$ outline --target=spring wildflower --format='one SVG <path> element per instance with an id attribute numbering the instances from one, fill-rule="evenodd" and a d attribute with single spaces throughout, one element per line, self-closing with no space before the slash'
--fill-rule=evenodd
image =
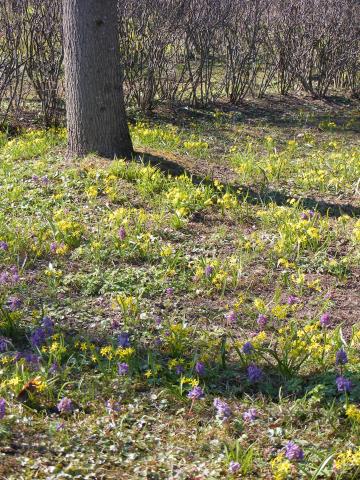
<path id="1" fill-rule="evenodd" d="M 41 357 L 35 354 L 26 352 L 27 353 L 18 353 L 16 358 L 19 360 L 22 358 L 27 364 L 31 365 L 31 368 L 36 369 L 38 369 L 40 364 L 41 358 Z"/>
<path id="2" fill-rule="evenodd" d="M 345 410 L 347 417 L 356 422 L 356 423 L 360 423 L 360 409 L 353 404 L 349 404 L 346 408 Z"/>
<path id="3" fill-rule="evenodd" d="M 33 347 L 39 347 L 44 343 L 45 343 L 47 337 L 45 329 L 41 327 L 39 327 L 33 331 L 30 337 L 30 342 Z"/>
<path id="4" fill-rule="evenodd" d="M 204 270 L 205 277 L 210 277 L 212 274 L 214 269 L 213 268 L 211 265 L 207 265 Z"/>
<path id="5" fill-rule="evenodd" d="M 200 376 L 204 376 L 206 372 L 205 366 L 203 362 L 197 362 L 195 365 L 195 372 Z"/>
<path id="6" fill-rule="evenodd" d="M 0 241 L 0 250 L 7 251 L 8 249 L 8 244 L 4 241 Z"/>
<path id="7" fill-rule="evenodd" d="M 238 472 L 240 468 L 240 464 L 239 463 L 234 461 L 230 461 L 229 466 L 229 472 L 232 474 L 234 474 Z"/>
<path id="8" fill-rule="evenodd" d="M 59 413 L 68 413 L 72 412 L 73 408 L 73 404 L 72 400 L 66 397 L 64 397 L 58 402 L 57 407 Z"/>
<path id="9" fill-rule="evenodd" d="M 118 336 L 118 346 L 122 348 L 126 348 L 130 346 L 130 337 L 129 333 L 125 332 L 121 332 Z"/>
<path id="10" fill-rule="evenodd" d="M 4 418 L 6 413 L 6 403 L 5 399 L 1 398 L 0 399 L 0 420 Z"/>
<path id="11" fill-rule="evenodd" d="M 121 226 L 118 232 L 119 239 L 122 241 L 126 238 L 126 231 L 124 227 L 125 226 Z"/>
<path id="12" fill-rule="evenodd" d="M 167 288 L 165 292 L 167 296 L 172 296 L 174 293 L 174 289 L 172 287 L 168 287 L 170 288 Z"/>
<path id="13" fill-rule="evenodd" d="M 291 441 L 289 441 L 285 447 L 285 455 L 288 460 L 294 460 L 299 461 L 303 460 L 304 456 L 304 452 L 303 451 L 298 445 Z"/>
<path id="14" fill-rule="evenodd" d="M 189 391 L 188 395 L 187 395 L 189 399 L 196 400 L 203 399 L 205 395 L 203 390 L 200 386 L 196 386 L 191 390 Z"/>
<path id="15" fill-rule="evenodd" d="M 251 383 L 255 383 L 259 381 L 260 381 L 263 376 L 263 372 L 261 368 L 254 364 L 252 364 L 248 366 L 247 371 L 248 378 Z"/>
<path id="16" fill-rule="evenodd" d="M 343 348 L 342 348 L 338 350 L 336 354 L 336 365 L 344 365 L 349 362 L 348 361 L 347 355 Z"/>
<path id="17" fill-rule="evenodd" d="M 352 388 L 352 384 L 351 380 L 348 379 L 343 376 L 340 376 L 336 378 L 336 382 L 337 388 L 339 392 L 345 392 L 343 393 L 349 392 Z"/>
<path id="18" fill-rule="evenodd" d="M 184 373 L 184 368 L 181 364 L 177 364 L 175 367 L 175 371 L 177 375 L 182 375 L 180 374 Z"/>
<path id="19" fill-rule="evenodd" d="M 54 322 L 48 316 L 44 316 L 42 320 L 42 326 L 45 330 L 47 335 L 49 336 L 53 334 L 54 330 Z"/>
<path id="20" fill-rule="evenodd" d="M 51 374 L 55 374 L 59 369 L 59 366 L 57 362 L 53 362 L 50 367 L 49 370 L 49 371 Z"/>
<path id="21" fill-rule="evenodd" d="M 62 420 L 62 422 L 58 422 L 55 427 L 56 431 L 60 431 L 64 429 L 65 428 L 65 424 Z"/>
<path id="22" fill-rule="evenodd" d="M 10 342 L 9 340 L 4 337 L 0 337 L 0 353 L 4 352 L 8 349 L 8 345 Z"/>
<path id="23" fill-rule="evenodd" d="M 234 323 L 237 321 L 237 316 L 235 312 L 235 311 L 232 310 L 225 314 L 225 318 L 226 320 L 229 324 Z"/>
<path id="24" fill-rule="evenodd" d="M 122 376 L 128 374 L 129 369 L 129 365 L 127 363 L 123 362 L 119 362 L 117 365 L 118 369 L 118 374 Z"/>
<path id="25" fill-rule="evenodd" d="M 120 411 L 121 407 L 120 403 L 114 400 L 110 400 L 112 399 L 109 400 L 105 402 L 105 407 L 107 411 L 109 414 L 113 414 Z"/>
<path id="26" fill-rule="evenodd" d="M 259 314 L 257 321 L 257 323 L 260 328 L 264 328 L 266 325 L 268 321 L 268 318 L 263 314 Z"/>
<path id="27" fill-rule="evenodd" d="M 232 412 L 228 404 L 220 399 L 216 398 L 213 403 L 213 404 L 216 409 L 216 416 L 220 419 L 224 421 L 228 419 L 232 414 Z"/>
<path id="28" fill-rule="evenodd" d="M 243 345 L 242 350 L 244 354 L 248 355 L 254 352 L 254 348 L 251 342 L 248 341 Z"/>
<path id="29" fill-rule="evenodd" d="M 330 316 L 331 315 L 327 312 L 322 315 L 321 315 L 320 319 L 320 323 L 322 327 L 329 327 L 331 322 Z"/>
<path id="30" fill-rule="evenodd" d="M 257 412 L 255 408 L 250 408 L 250 409 L 245 412 L 244 411 L 243 418 L 246 421 L 254 421 L 257 417 L 258 416 Z"/>
<path id="31" fill-rule="evenodd" d="M 8 306 L 9 310 L 14 311 L 18 310 L 21 306 L 22 305 L 22 301 L 19 297 L 15 296 L 8 298 Z"/>
<path id="32" fill-rule="evenodd" d="M 299 302 L 298 296 L 297 298 L 295 295 L 290 295 L 287 300 L 288 305 L 293 305 Z"/>

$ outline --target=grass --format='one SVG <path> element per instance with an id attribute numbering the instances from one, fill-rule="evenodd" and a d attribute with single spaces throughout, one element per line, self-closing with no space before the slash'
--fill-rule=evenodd
<path id="1" fill-rule="evenodd" d="M 0 476 L 10 479 L 55 478 L 97 478 L 200 479 L 204 478 L 357 479 L 360 469 L 359 301 L 359 146 L 356 134 L 358 115 L 355 108 L 330 112 L 325 104 L 315 115 L 295 109 L 276 125 L 273 117 L 256 117 L 247 111 L 179 112 L 176 123 L 164 111 L 152 120 L 139 119 L 131 128 L 136 149 L 144 154 L 132 162 L 109 161 L 93 156 L 69 162 L 64 155 L 65 131 L 32 131 L 11 139 L 0 138 L 0 396 L 6 405 L 0 421 Z M 216 398 L 226 403 L 220 408 L 213 405 Z M 297 445 L 289 455 L 289 440 Z"/>

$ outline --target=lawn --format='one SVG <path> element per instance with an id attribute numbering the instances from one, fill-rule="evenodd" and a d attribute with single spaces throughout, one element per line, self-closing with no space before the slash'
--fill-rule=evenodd
<path id="1" fill-rule="evenodd" d="M 175 111 L 159 110 L 150 118 L 131 117 L 131 133 L 137 154 L 132 162 L 102 159 L 94 155 L 70 162 L 65 156 L 66 136 L 65 130 L 30 130 L 13 137 L 0 135 L 0 477 L 8 479 L 225 479 L 356 479 L 360 477 L 360 262 L 360 103 L 328 103 L 291 97 L 285 102 L 275 97 L 233 109 L 221 105 L 211 110 L 179 109 Z"/>

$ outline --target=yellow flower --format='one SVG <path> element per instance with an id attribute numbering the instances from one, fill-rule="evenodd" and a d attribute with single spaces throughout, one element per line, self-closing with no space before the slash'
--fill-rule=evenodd
<path id="1" fill-rule="evenodd" d="M 130 357 L 133 355 L 135 351 L 134 348 L 131 347 L 123 348 L 120 347 L 116 349 L 115 354 L 117 356 L 122 359 Z"/>
<path id="2" fill-rule="evenodd" d="M 98 194 L 98 188 L 95 186 L 91 186 L 85 190 L 86 193 L 89 198 L 96 198 Z"/>
<path id="3" fill-rule="evenodd" d="M 261 313 L 264 313 L 266 311 L 266 307 L 265 303 L 262 299 L 258 298 L 255 298 L 254 301 L 254 305 L 257 310 Z"/>
<path id="4" fill-rule="evenodd" d="M 354 452 L 350 449 L 344 452 L 339 453 L 335 458 L 334 463 L 334 468 L 337 473 L 343 473 L 352 469 L 360 466 L 360 448 Z"/>
<path id="5" fill-rule="evenodd" d="M 100 355 L 110 360 L 113 358 L 114 354 L 113 347 L 110 345 L 103 347 L 100 350 Z"/>
<path id="6" fill-rule="evenodd" d="M 271 461 L 271 465 L 272 471 L 274 475 L 274 480 L 286 480 L 292 471 L 292 465 L 290 461 L 285 458 L 284 457 L 284 453 L 281 453 Z"/>
<path id="7" fill-rule="evenodd" d="M 281 305 L 276 305 L 272 308 L 271 312 L 274 316 L 280 320 L 285 320 L 289 311 L 289 305 L 285 304 Z"/>
<path id="8" fill-rule="evenodd" d="M 262 331 L 251 340 L 251 342 L 255 348 L 256 348 L 260 346 L 267 340 L 267 336 L 266 332 Z"/>
<path id="9" fill-rule="evenodd" d="M 346 414 L 349 418 L 357 423 L 360 423 L 360 409 L 353 404 L 349 404 L 345 411 L 346 413 Z"/>
<path id="10" fill-rule="evenodd" d="M 167 245 L 162 248 L 160 254 L 162 257 L 166 257 L 171 256 L 174 252 L 174 250 L 172 246 L 171 245 Z"/>

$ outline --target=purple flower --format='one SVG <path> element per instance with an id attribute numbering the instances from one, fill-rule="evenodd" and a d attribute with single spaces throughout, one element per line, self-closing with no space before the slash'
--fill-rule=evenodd
<path id="1" fill-rule="evenodd" d="M 5 399 L 1 398 L 0 399 L 0 420 L 4 418 L 6 413 L 6 403 Z"/>
<path id="2" fill-rule="evenodd" d="M 254 348 L 251 342 L 248 341 L 243 345 L 242 350 L 244 354 L 248 355 L 254 352 Z"/>
<path id="3" fill-rule="evenodd" d="M 73 408 L 73 404 L 72 400 L 66 397 L 65 397 L 61 399 L 57 405 L 57 408 L 60 413 L 68 413 L 72 412 Z"/>
<path id="4" fill-rule="evenodd" d="M 124 348 L 126 348 L 130 346 L 130 338 L 129 333 L 125 332 L 121 332 L 118 337 L 118 343 L 119 347 Z"/>
<path id="5" fill-rule="evenodd" d="M 339 392 L 350 392 L 351 388 L 352 388 L 352 384 L 351 380 L 348 379 L 343 376 L 340 376 L 336 378 L 336 382 L 337 388 Z"/>
<path id="6" fill-rule="evenodd" d="M 157 336 L 156 338 L 155 336 L 154 343 L 156 347 L 160 347 L 162 344 L 163 343 L 161 338 Z"/>
<path id="7" fill-rule="evenodd" d="M 321 315 L 320 319 L 320 323 L 322 327 L 329 327 L 331 322 L 330 316 L 331 315 L 327 312 L 322 315 Z"/>
<path id="8" fill-rule="evenodd" d="M 119 239 L 122 241 L 126 238 L 126 231 L 124 227 L 122 226 L 121 226 L 118 232 Z"/>
<path id="9" fill-rule="evenodd" d="M 300 461 L 303 460 L 304 456 L 304 452 L 303 451 L 298 445 L 291 441 L 289 441 L 285 447 L 285 455 L 287 459 L 292 460 Z"/>
<path id="10" fill-rule="evenodd" d="M 196 386 L 191 390 L 190 390 L 187 396 L 191 399 L 194 400 L 198 400 L 204 398 L 205 395 L 203 390 L 200 386 Z"/>
<path id="11" fill-rule="evenodd" d="M 120 362 L 117 364 L 118 368 L 118 374 L 122 376 L 125 375 L 127 375 L 129 370 L 129 367 L 127 363 L 120 363 Z"/>
<path id="12" fill-rule="evenodd" d="M 47 335 L 49 336 L 53 334 L 54 328 L 54 322 L 48 316 L 44 316 L 42 320 L 42 325 L 45 330 Z"/>
<path id="13" fill-rule="evenodd" d="M 155 318 L 155 322 L 157 326 L 161 325 L 163 321 L 162 317 L 158 315 Z"/>
<path id="14" fill-rule="evenodd" d="M 0 337 L 0 351 L 1 353 L 7 351 L 10 340 L 9 340 L 4 337 Z"/>
<path id="15" fill-rule="evenodd" d="M 240 468 L 240 464 L 239 463 L 234 461 L 230 461 L 229 466 L 229 472 L 232 474 L 234 474 L 238 472 Z"/>
<path id="16" fill-rule="evenodd" d="M 0 250 L 7 251 L 8 249 L 8 244 L 4 241 L 0 241 Z"/>
<path id="17" fill-rule="evenodd" d="M 237 320 L 237 316 L 235 312 L 235 311 L 232 310 L 225 314 L 225 318 L 228 323 L 235 323 Z"/>
<path id="18" fill-rule="evenodd" d="M 204 376 L 206 372 L 205 366 L 203 362 L 197 362 L 195 365 L 195 372 L 200 376 Z"/>
<path id="19" fill-rule="evenodd" d="M 345 365 L 348 361 L 347 355 L 343 348 L 342 348 L 338 350 L 336 354 L 336 365 Z"/>
<path id="20" fill-rule="evenodd" d="M 299 302 L 298 296 L 297 298 L 295 295 L 290 295 L 287 300 L 287 302 L 289 305 L 293 305 Z"/>
<path id="21" fill-rule="evenodd" d="M 108 400 L 107 402 L 106 400 L 105 407 L 106 409 L 109 414 L 113 414 L 120 411 L 121 407 L 120 403 L 114 400 Z"/>
<path id="22" fill-rule="evenodd" d="M 305 220 L 309 220 L 310 218 L 314 217 L 315 212 L 312 210 L 307 211 L 309 212 L 305 212 L 301 213 L 301 218 Z"/>
<path id="23" fill-rule="evenodd" d="M 208 265 L 205 267 L 204 274 L 205 272 L 205 277 L 210 277 L 212 275 L 213 271 L 214 270 L 212 266 Z"/>
<path id="24" fill-rule="evenodd" d="M 260 328 L 264 328 L 266 325 L 268 321 L 268 318 L 263 314 L 261 314 L 258 316 L 257 323 Z"/>
<path id="25" fill-rule="evenodd" d="M 260 381 L 263 376 L 263 372 L 261 368 L 254 364 L 252 364 L 248 366 L 247 371 L 248 378 L 251 383 L 255 383 L 259 381 Z"/>
<path id="26" fill-rule="evenodd" d="M 35 354 L 31 353 L 25 353 L 23 354 L 18 354 L 18 359 L 24 358 L 25 362 L 32 366 L 32 368 L 39 368 L 41 357 Z"/>
<path id="27" fill-rule="evenodd" d="M 257 417 L 257 412 L 255 408 L 250 408 L 250 409 L 243 413 L 243 419 L 246 421 L 254 421 Z"/>
<path id="28" fill-rule="evenodd" d="M 56 431 L 60 431 L 64 429 L 65 428 L 65 424 L 62 420 L 62 422 L 59 422 L 57 423 L 55 429 L 56 427 Z"/>
<path id="29" fill-rule="evenodd" d="M 13 296 L 8 299 L 8 307 L 11 311 L 15 311 L 19 309 L 21 306 L 22 305 L 22 301 L 19 297 Z"/>
<path id="30" fill-rule="evenodd" d="M 168 288 L 167 288 L 165 292 L 167 296 L 172 296 L 174 293 L 174 288 L 170 287 Z"/>
<path id="31" fill-rule="evenodd" d="M 184 371 L 184 367 L 180 364 L 177 364 L 175 367 L 175 371 L 177 375 L 181 375 Z"/>
<path id="32" fill-rule="evenodd" d="M 119 328 L 120 324 L 118 320 L 114 319 L 113 319 L 110 326 L 111 326 L 112 329 L 115 330 L 118 328 Z"/>
<path id="33" fill-rule="evenodd" d="M 38 347 L 45 343 L 47 337 L 45 329 L 44 330 L 41 326 L 33 331 L 30 337 L 30 343 L 31 343 L 33 347 Z"/>
<path id="34" fill-rule="evenodd" d="M 213 404 L 216 409 L 216 414 L 220 419 L 224 421 L 228 419 L 232 414 L 232 412 L 228 404 L 220 399 L 216 398 L 213 403 Z"/>
<path id="35" fill-rule="evenodd" d="M 50 373 L 52 374 L 56 373 L 59 369 L 59 366 L 57 362 L 53 362 L 50 367 L 49 370 Z"/>
<path id="36" fill-rule="evenodd" d="M 52 253 L 56 253 L 56 251 L 58 246 L 57 242 L 51 242 L 50 246 L 50 250 Z"/>

